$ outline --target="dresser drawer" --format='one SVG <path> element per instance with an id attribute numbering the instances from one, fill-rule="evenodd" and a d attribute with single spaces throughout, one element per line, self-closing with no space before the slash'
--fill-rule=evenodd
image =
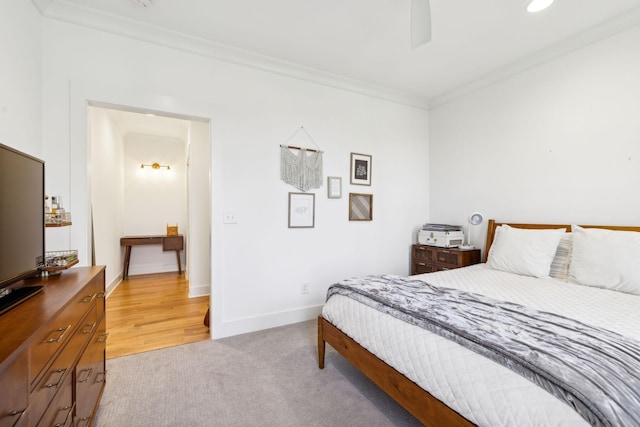
<path id="1" fill-rule="evenodd" d="M 436 271 L 435 265 L 430 263 L 420 262 L 414 262 L 412 266 L 412 274 L 419 274 L 428 273 Z"/>
<path id="2" fill-rule="evenodd" d="M 34 417 L 38 419 L 47 407 L 55 394 L 65 383 L 67 377 L 73 377 L 73 366 L 82 350 L 87 344 L 90 337 L 97 327 L 96 305 L 94 303 L 86 317 L 80 321 L 80 326 L 74 332 L 62 350 L 51 364 L 45 369 L 41 378 L 31 393 L 30 416 Z"/>
<path id="3" fill-rule="evenodd" d="M 77 296 L 69 306 L 58 316 L 38 335 L 35 338 L 30 346 L 30 385 L 36 383 L 42 376 L 47 364 L 51 359 L 68 341 L 72 333 L 78 326 L 81 320 L 88 312 L 92 308 L 95 312 L 95 304 L 93 303 L 96 297 L 96 293 L 91 285 Z"/>
<path id="4" fill-rule="evenodd" d="M 460 252 L 454 252 L 450 250 L 444 249 L 439 249 L 436 253 L 436 258 L 438 265 L 439 269 L 455 268 L 461 266 L 461 257 Z"/>
<path id="5" fill-rule="evenodd" d="M 72 426 L 73 418 L 73 414 L 75 406 L 73 402 L 72 375 L 68 375 L 63 382 L 58 392 L 48 408 L 43 415 L 38 425 L 44 427 L 68 427 Z"/>
<path id="6" fill-rule="evenodd" d="M 423 262 L 434 262 L 436 258 L 435 253 L 436 255 L 436 250 L 434 247 L 414 245 L 413 248 L 413 260 Z"/>
<path id="7" fill-rule="evenodd" d="M 28 369 L 27 352 L 22 352 L 16 359 L 3 365 L 0 371 L 0 389 L 2 392 L 2 397 L 0 400 L 0 427 L 27 426 L 25 420 L 28 414 L 27 408 L 28 404 Z"/>
<path id="8" fill-rule="evenodd" d="M 96 331 L 86 349 L 82 357 L 76 366 L 75 380 L 76 396 L 76 405 L 75 426 L 91 425 L 92 417 L 96 408 L 96 403 L 103 390 L 106 379 L 105 355 L 107 334 L 106 329 L 106 318 L 104 315 Z"/>
<path id="9" fill-rule="evenodd" d="M 97 313 L 99 318 L 105 310 L 106 294 L 104 285 L 105 281 L 105 270 L 103 270 L 88 284 L 85 297 L 91 295 L 95 295 L 95 298 L 98 311 Z"/>
<path id="10" fill-rule="evenodd" d="M 163 251 L 178 250 L 183 250 L 184 242 L 183 237 L 181 236 L 169 236 L 163 238 Z"/>

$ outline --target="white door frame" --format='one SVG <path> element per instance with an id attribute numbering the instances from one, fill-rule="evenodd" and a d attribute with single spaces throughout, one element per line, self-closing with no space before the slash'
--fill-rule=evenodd
<path id="1" fill-rule="evenodd" d="M 213 124 L 214 110 L 211 106 L 202 104 L 196 101 L 172 98 L 165 95 L 141 92 L 131 88 L 114 87 L 98 83 L 73 80 L 70 85 L 70 114 L 69 131 L 70 143 L 69 154 L 70 168 L 69 172 L 70 186 L 69 209 L 74 215 L 74 229 L 70 236 L 70 247 L 78 248 L 80 265 L 90 265 L 91 243 L 90 200 L 90 173 L 87 117 L 89 104 L 105 104 L 133 111 L 158 111 L 188 119 L 196 118 L 208 120 Z M 217 229 L 222 222 L 215 219 L 222 218 L 222 213 L 220 196 L 221 174 L 220 145 L 214 135 L 214 129 L 212 124 L 209 132 L 211 149 L 210 166 L 210 182 L 211 196 L 210 219 L 210 232 L 212 236 L 221 236 Z M 221 313 L 222 309 L 222 300 L 216 296 L 219 291 L 217 286 L 221 281 L 222 270 L 220 253 L 222 246 L 220 239 L 210 239 L 211 256 L 211 284 L 210 288 L 211 322 L 211 337 L 224 336 Z"/>

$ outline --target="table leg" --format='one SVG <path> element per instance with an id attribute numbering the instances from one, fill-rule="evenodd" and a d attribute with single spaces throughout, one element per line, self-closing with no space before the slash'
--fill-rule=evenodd
<path id="1" fill-rule="evenodd" d="M 176 250 L 177 262 L 178 268 L 179 270 L 179 274 L 182 274 L 181 264 L 180 255 L 180 250 Z"/>
<path id="2" fill-rule="evenodd" d="M 123 279 L 126 279 L 128 276 L 130 258 L 131 250 L 131 246 L 127 245 L 126 247 L 125 245 L 125 255 L 124 264 Z"/>

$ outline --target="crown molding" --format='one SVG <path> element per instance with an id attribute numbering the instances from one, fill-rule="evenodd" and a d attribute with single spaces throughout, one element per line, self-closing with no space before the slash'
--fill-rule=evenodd
<path id="1" fill-rule="evenodd" d="M 426 99 L 392 90 L 353 79 L 258 54 L 241 49 L 184 34 L 73 4 L 63 0 L 31 0 L 44 17 L 117 35 L 227 62 L 330 87 L 421 109 L 428 109 L 429 104 Z"/>
<path id="2" fill-rule="evenodd" d="M 624 13 L 599 25 L 487 74 L 480 78 L 428 99 L 392 90 L 357 80 L 265 56 L 230 46 L 176 32 L 70 3 L 65 0 L 32 0 L 33 4 L 44 17 L 182 51 L 305 81 L 413 107 L 427 110 L 441 106 L 454 100 L 471 94 L 527 70 L 548 62 L 640 24 L 640 7 Z"/>
<path id="3" fill-rule="evenodd" d="M 617 16 L 585 31 L 555 44 L 497 70 L 469 83 L 435 97 L 429 101 L 429 108 L 435 108 L 441 106 L 449 102 L 483 89 L 527 70 L 551 61 L 572 52 L 588 46 L 621 32 L 640 25 L 640 6 L 628 12 Z"/>

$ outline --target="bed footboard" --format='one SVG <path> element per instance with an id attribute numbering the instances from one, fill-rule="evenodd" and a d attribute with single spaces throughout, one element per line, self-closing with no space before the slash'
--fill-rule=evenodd
<path id="1" fill-rule="evenodd" d="M 428 426 L 459 427 L 467 427 L 475 425 L 466 419 L 417 385 L 399 372 L 375 356 L 321 316 L 318 316 L 318 361 L 320 370 L 324 368 L 325 348 L 325 342 L 330 345 L 372 381 L 409 412 L 424 424 Z"/>

